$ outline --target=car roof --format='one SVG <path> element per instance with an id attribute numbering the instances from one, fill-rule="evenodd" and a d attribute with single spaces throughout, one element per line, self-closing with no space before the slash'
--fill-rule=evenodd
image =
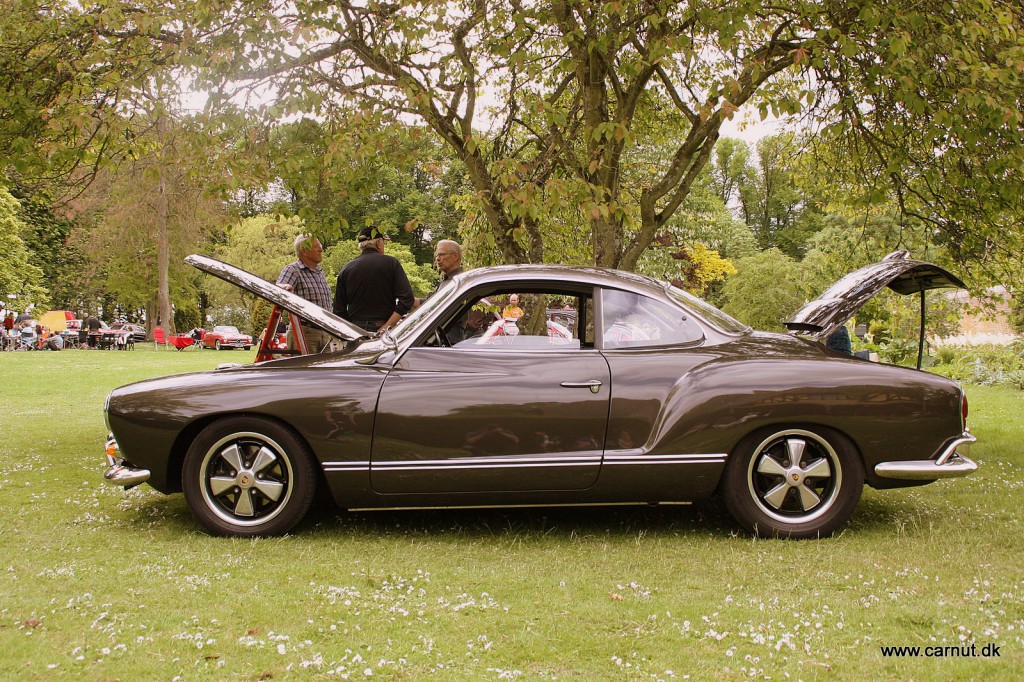
<path id="1" fill-rule="evenodd" d="M 588 266 L 545 264 L 519 264 L 490 266 L 465 271 L 452 278 L 452 282 L 469 286 L 511 279 L 520 280 L 532 280 L 540 282 L 554 282 L 570 280 L 574 283 L 609 287 L 632 288 L 643 290 L 648 293 L 665 291 L 665 283 L 651 277 L 621 270 Z"/>

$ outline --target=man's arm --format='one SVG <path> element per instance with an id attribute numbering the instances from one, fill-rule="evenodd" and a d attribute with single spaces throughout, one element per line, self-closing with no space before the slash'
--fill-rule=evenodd
<path id="1" fill-rule="evenodd" d="M 335 294 L 333 304 L 333 313 L 344 318 L 347 310 L 347 293 L 343 281 L 344 271 L 337 276 Z"/>
<path id="2" fill-rule="evenodd" d="M 410 282 L 400 262 L 395 258 L 395 267 L 393 275 L 393 289 L 397 300 L 396 309 L 396 313 L 400 316 L 409 312 L 416 305 L 416 299 L 413 294 Z"/>

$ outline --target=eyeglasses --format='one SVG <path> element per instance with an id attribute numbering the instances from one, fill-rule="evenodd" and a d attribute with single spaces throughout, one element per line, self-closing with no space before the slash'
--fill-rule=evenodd
<path id="1" fill-rule="evenodd" d="M 435 258 L 439 258 L 443 256 L 457 255 L 457 253 L 455 252 L 439 252 L 435 253 Z"/>

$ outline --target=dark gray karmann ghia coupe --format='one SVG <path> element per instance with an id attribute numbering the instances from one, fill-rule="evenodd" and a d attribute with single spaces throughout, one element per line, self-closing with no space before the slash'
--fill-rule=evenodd
<path id="1" fill-rule="evenodd" d="M 583 267 L 511 266 L 477 269 L 456 277 L 392 330 L 378 337 L 238 268 L 198 255 L 188 263 L 256 293 L 334 334 L 340 343 L 319 353 L 134 383 L 111 392 L 105 410 L 109 431 L 107 481 L 127 487 L 146 482 L 164 494 L 182 491 L 197 520 L 214 534 L 241 536 L 284 534 L 303 518 L 321 485 L 345 508 L 683 502 L 720 494 L 738 524 L 759 535 L 805 538 L 831 534 L 852 516 L 865 482 L 876 488 L 911 486 L 970 473 L 978 467 L 961 452 L 974 439 L 966 429 L 967 403 L 960 385 L 931 373 L 858 359 L 826 348 L 822 341 L 885 285 L 905 295 L 964 283 L 939 267 L 896 254 L 846 277 L 795 315 L 789 327 L 801 336 L 756 332 L 699 299 L 662 282 L 630 273 Z M 506 320 L 498 312 L 512 293 L 519 295 L 523 316 Z"/>

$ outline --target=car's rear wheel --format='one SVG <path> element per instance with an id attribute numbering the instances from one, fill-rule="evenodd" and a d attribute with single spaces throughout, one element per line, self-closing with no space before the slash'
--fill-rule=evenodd
<path id="1" fill-rule="evenodd" d="M 805 428 L 767 429 L 754 434 L 743 441 L 729 459 L 723 483 L 723 498 L 731 514 L 746 529 L 759 536 L 799 538 L 810 538 L 830 535 L 850 518 L 860 498 L 864 481 L 864 468 L 853 445 L 842 435 L 828 428 L 816 426 Z"/>
<path id="2" fill-rule="evenodd" d="M 254 417 L 232 417 L 215 422 L 201 432 L 187 452 L 183 469 L 182 487 L 188 506 L 199 522 L 214 534 L 243 537 L 280 535 L 290 530 L 305 516 L 314 498 L 316 485 L 312 454 L 294 431 L 270 420 Z"/>

